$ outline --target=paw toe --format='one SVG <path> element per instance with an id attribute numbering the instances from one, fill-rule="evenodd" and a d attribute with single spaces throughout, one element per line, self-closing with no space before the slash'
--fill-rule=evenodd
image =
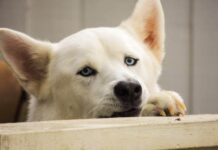
<path id="1" fill-rule="evenodd" d="M 165 92 L 161 92 L 157 95 L 149 99 L 149 101 L 145 105 L 142 110 L 141 115 L 144 116 L 181 116 L 185 115 L 186 111 L 186 107 L 182 99 L 177 93 L 169 91 L 163 91 Z"/>

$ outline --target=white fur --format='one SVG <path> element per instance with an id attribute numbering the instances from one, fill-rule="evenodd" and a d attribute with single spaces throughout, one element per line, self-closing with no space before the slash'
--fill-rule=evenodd
<path id="1" fill-rule="evenodd" d="M 121 111 L 119 107 L 120 106 L 114 107 L 114 102 L 110 100 L 114 98 L 113 92 L 113 88 L 116 83 L 123 80 L 136 80 L 140 82 L 143 87 L 143 100 L 146 101 L 147 97 L 156 90 L 156 83 L 160 72 L 160 67 L 149 51 L 144 49 L 146 48 L 131 36 L 131 35 L 121 28 L 98 28 L 96 29 L 87 29 L 71 36 L 63 40 L 59 43 L 55 44 L 49 69 L 47 81 L 50 86 L 50 95 L 47 96 L 51 99 L 45 98 L 47 101 L 42 104 L 46 109 L 40 109 L 42 106 L 37 103 L 38 100 L 32 100 L 30 107 L 30 114 L 29 120 L 40 120 L 61 119 L 84 118 L 91 118 L 96 117 L 99 115 L 109 115 L 115 111 Z M 75 74 L 85 65 L 93 66 L 99 73 L 96 77 L 86 78 Z M 133 56 L 140 59 L 138 65 L 134 67 L 127 67 L 124 63 L 124 55 Z M 153 69 L 158 67 L 159 69 Z M 51 101 L 53 102 L 51 106 Z"/>
<path id="2" fill-rule="evenodd" d="M 83 30 L 64 39 L 58 43 L 40 43 L 36 44 L 32 41 L 26 40 L 26 35 L 7 29 L 0 29 L 0 40 L 3 46 L 1 46 L 3 53 L 10 65 L 14 68 L 18 78 L 27 78 L 27 81 L 18 80 L 31 95 L 29 110 L 28 121 L 53 120 L 62 119 L 93 118 L 101 116 L 110 116 L 115 112 L 124 111 L 113 92 L 114 86 L 120 81 L 138 81 L 142 87 L 142 104 L 144 106 L 149 97 L 160 91 L 157 83 L 161 70 L 161 62 L 164 55 L 164 20 L 161 6 L 159 0 L 140 0 L 132 16 L 127 21 L 123 22 L 121 26 L 113 28 L 96 28 Z M 10 46 L 7 45 L 8 41 L 19 43 L 20 47 L 26 49 L 26 53 L 34 53 L 37 57 L 32 62 L 42 61 L 41 55 L 45 56 L 44 63 L 49 58 L 49 63 L 44 66 L 47 70 L 46 77 L 37 81 L 29 79 L 25 76 L 31 76 L 31 73 L 23 71 L 21 67 L 16 64 L 19 60 L 19 55 L 12 53 L 6 49 Z M 98 74 L 96 76 L 86 77 L 76 74 L 85 66 L 89 66 L 97 70 Z M 134 66 L 128 67 L 124 62 L 125 56 L 130 56 L 139 59 L 138 63 Z M 154 30 L 155 39 L 153 43 L 146 43 L 143 39 L 149 39 L 150 30 Z M 47 45 L 46 53 L 36 50 L 43 45 Z M 148 23 L 149 26 L 152 22 L 156 25 L 143 29 Z M 36 69 L 38 67 L 36 63 Z M 29 50 L 31 46 L 31 51 Z"/>

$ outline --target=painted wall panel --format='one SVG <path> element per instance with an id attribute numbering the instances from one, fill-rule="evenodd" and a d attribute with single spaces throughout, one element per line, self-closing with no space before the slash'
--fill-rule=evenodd
<path id="1" fill-rule="evenodd" d="M 116 26 L 120 24 L 122 20 L 126 19 L 131 13 L 135 5 L 136 1 L 137 0 L 84 0 L 84 27 L 88 27 L 105 26 Z"/>
<path id="2" fill-rule="evenodd" d="M 28 19 L 27 29 L 29 34 L 34 36 L 35 37 L 42 39 L 54 41 L 58 41 L 80 29 L 80 0 L 66 0 L 62 1 L 56 0 L 29 0 L 28 5 L 28 15 L 27 19 Z"/>
<path id="3" fill-rule="evenodd" d="M 194 26 L 194 36 L 193 41 L 194 55 L 193 61 L 194 65 L 193 69 L 193 80 L 194 78 L 193 87 L 193 99 L 194 97 L 193 105 L 195 113 L 218 113 L 218 0 L 194 0 L 194 21 L 193 19 Z"/>
<path id="4" fill-rule="evenodd" d="M 164 61 L 163 72 L 160 82 L 163 88 L 170 90 L 174 90 L 180 93 L 185 100 L 186 104 L 189 104 L 190 96 L 190 87 L 189 89 L 190 83 L 190 71 L 189 73 L 190 67 L 190 12 L 190 1 L 188 0 L 164 0 L 162 2 L 165 14 L 166 22 L 166 56 Z"/>
<path id="5" fill-rule="evenodd" d="M 26 8 L 26 0 L 13 1 L 11 0 L 0 0 L 0 27 L 5 27 L 14 29 L 25 32 L 25 26 Z"/>

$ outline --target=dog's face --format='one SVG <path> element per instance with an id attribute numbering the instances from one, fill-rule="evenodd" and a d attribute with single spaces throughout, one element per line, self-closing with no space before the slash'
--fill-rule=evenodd
<path id="1" fill-rule="evenodd" d="M 149 95 L 155 88 L 161 69 L 161 62 L 163 57 L 164 25 L 162 9 L 159 0 L 140 0 L 137 5 L 135 10 L 132 16 L 118 27 L 114 28 L 96 28 L 83 30 L 66 38 L 58 43 L 53 44 L 34 40 L 21 33 L 6 29 L 1 29 L 0 34 L 1 48 L 6 59 L 8 61 L 23 87 L 41 103 L 50 103 L 50 105 L 58 106 L 62 111 L 61 113 L 74 116 L 74 118 L 112 117 L 133 116 L 139 115 L 141 106 Z"/>
<path id="2" fill-rule="evenodd" d="M 83 113 L 84 117 L 100 117 L 123 116 L 135 116 L 139 114 L 140 110 L 140 104 L 145 100 L 148 95 L 148 86 L 153 84 L 149 82 L 156 80 L 157 76 L 157 70 L 153 69 L 155 62 L 152 57 L 153 57 L 149 50 L 132 37 L 128 32 L 121 28 L 96 28 L 94 29 L 88 29 L 75 34 L 65 39 L 58 44 L 53 58 L 51 62 L 48 78 L 51 80 L 52 86 L 51 87 L 55 94 L 55 98 L 64 100 L 63 105 L 71 106 L 73 110 L 75 105 L 84 111 Z"/>

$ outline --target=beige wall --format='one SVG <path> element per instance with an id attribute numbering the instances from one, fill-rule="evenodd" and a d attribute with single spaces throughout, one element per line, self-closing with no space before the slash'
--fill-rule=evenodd
<path id="1" fill-rule="evenodd" d="M 167 36 L 166 47 L 167 55 L 164 64 L 163 76 L 160 80 L 162 87 L 168 89 L 178 91 L 184 98 L 189 108 L 190 112 L 195 113 L 218 113 L 218 66 L 217 68 L 218 60 L 218 28 L 218 0 L 162 0 L 163 5 L 166 16 L 166 26 Z M 70 34 L 86 27 L 105 26 L 113 26 L 118 25 L 120 21 L 128 16 L 132 10 L 136 0 L 50 0 L 0 0 L 0 27 L 7 27 L 23 31 L 37 38 L 45 40 L 57 41 Z"/>

